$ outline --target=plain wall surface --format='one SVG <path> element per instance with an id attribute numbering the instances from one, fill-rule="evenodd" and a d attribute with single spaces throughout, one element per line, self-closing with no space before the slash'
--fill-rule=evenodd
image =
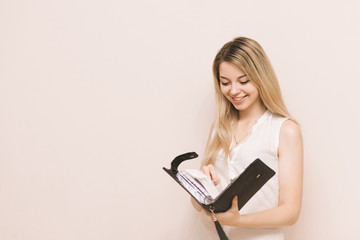
<path id="1" fill-rule="evenodd" d="M 360 4 L 357 0 L 331 1 L 251 1 L 160 1 L 70 0 L 56 1 L 34 0 L 0 0 L 0 240 L 19 240 L 166 239 L 183 240 L 190 233 L 196 216 L 186 193 L 162 170 L 176 155 L 191 151 L 199 152 L 200 158 L 183 166 L 199 167 L 210 127 L 214 117 L 214 97 L 211 66 L 215 54 L 224 43 L 237 36 L 246 36 L 257 40 L 265 49 L 277 73 L 285 101 L 291 113 L 301 124 L 304 140 L 305 151 L 303 208 L 297 224 L 286 229 L 286 235 L 289 240 L 317 240 L 360 239 L 358 220 L 360 216 L 359 164 L 360 107 L 359 80 Z"/>

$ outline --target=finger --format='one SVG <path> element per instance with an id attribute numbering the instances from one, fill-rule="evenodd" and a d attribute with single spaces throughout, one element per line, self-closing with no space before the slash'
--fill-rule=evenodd
<path id="1" fill-rule="evenodd" d="M 219 183 L 219 180 L 216 173 L 214 166 L 210 165 L 209 168 L 209 173 L 211 177 L 211 179 L 213 182 L 215 186 Z"/>
<path id="2" fill-rule="evenodd" d="M 210 178 L 210 175 L 208 166 L 203 166 L 202 165 L 201 170 L 204 174 Z"/>
<path id="3" fill-rule="evenodd" d="M 238 211 L 238 198 L 239 197 L 235 196 L 232 201 L 232 203 L 231 210 Z"/>

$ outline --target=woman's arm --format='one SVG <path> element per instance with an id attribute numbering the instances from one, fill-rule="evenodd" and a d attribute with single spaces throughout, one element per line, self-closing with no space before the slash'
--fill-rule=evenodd
<path id="1" fill-rule="evenodd" d="M 294 122 L 288 119 L 282 126 L 280 132 L 280 139 L 278 152 L 279 158 L 279 202 L 278 207 L 271 209 L 250 214 L 240 215 L 237 206 L 237 200 L 235 196 L 232 207 L 226 212 L 215 214 L 221 224 L 226 225 L 245 227 L 250 227 L 267 228 L 285 226 L 294 224 L 298 218 L 300 212 L 302 199 L 303 160 L 303 145 L 301 133 L 299 126 Z"/>

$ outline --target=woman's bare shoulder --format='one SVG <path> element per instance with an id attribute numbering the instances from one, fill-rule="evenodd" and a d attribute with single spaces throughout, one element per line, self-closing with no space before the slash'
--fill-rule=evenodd
<path id="1" fill-rule="evenodd" d="M 301 137 L 301 130 L 299 124 L 292 120 L 288 119 L 282 125 L 280 131 L 280 137 L 290 138 L 294 138 Z"/>

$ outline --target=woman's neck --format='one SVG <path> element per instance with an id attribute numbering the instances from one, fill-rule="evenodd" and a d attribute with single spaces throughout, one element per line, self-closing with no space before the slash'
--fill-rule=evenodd
<path id="1" fill-rule="evenodd" d="M 239 121 L 244 122 L 256 121 L 257 120 L 264 114 L 267 109 L 266 108 L 262 103 L 258 104 L 257 104 L 245 110 L 239 111 Z"/>

